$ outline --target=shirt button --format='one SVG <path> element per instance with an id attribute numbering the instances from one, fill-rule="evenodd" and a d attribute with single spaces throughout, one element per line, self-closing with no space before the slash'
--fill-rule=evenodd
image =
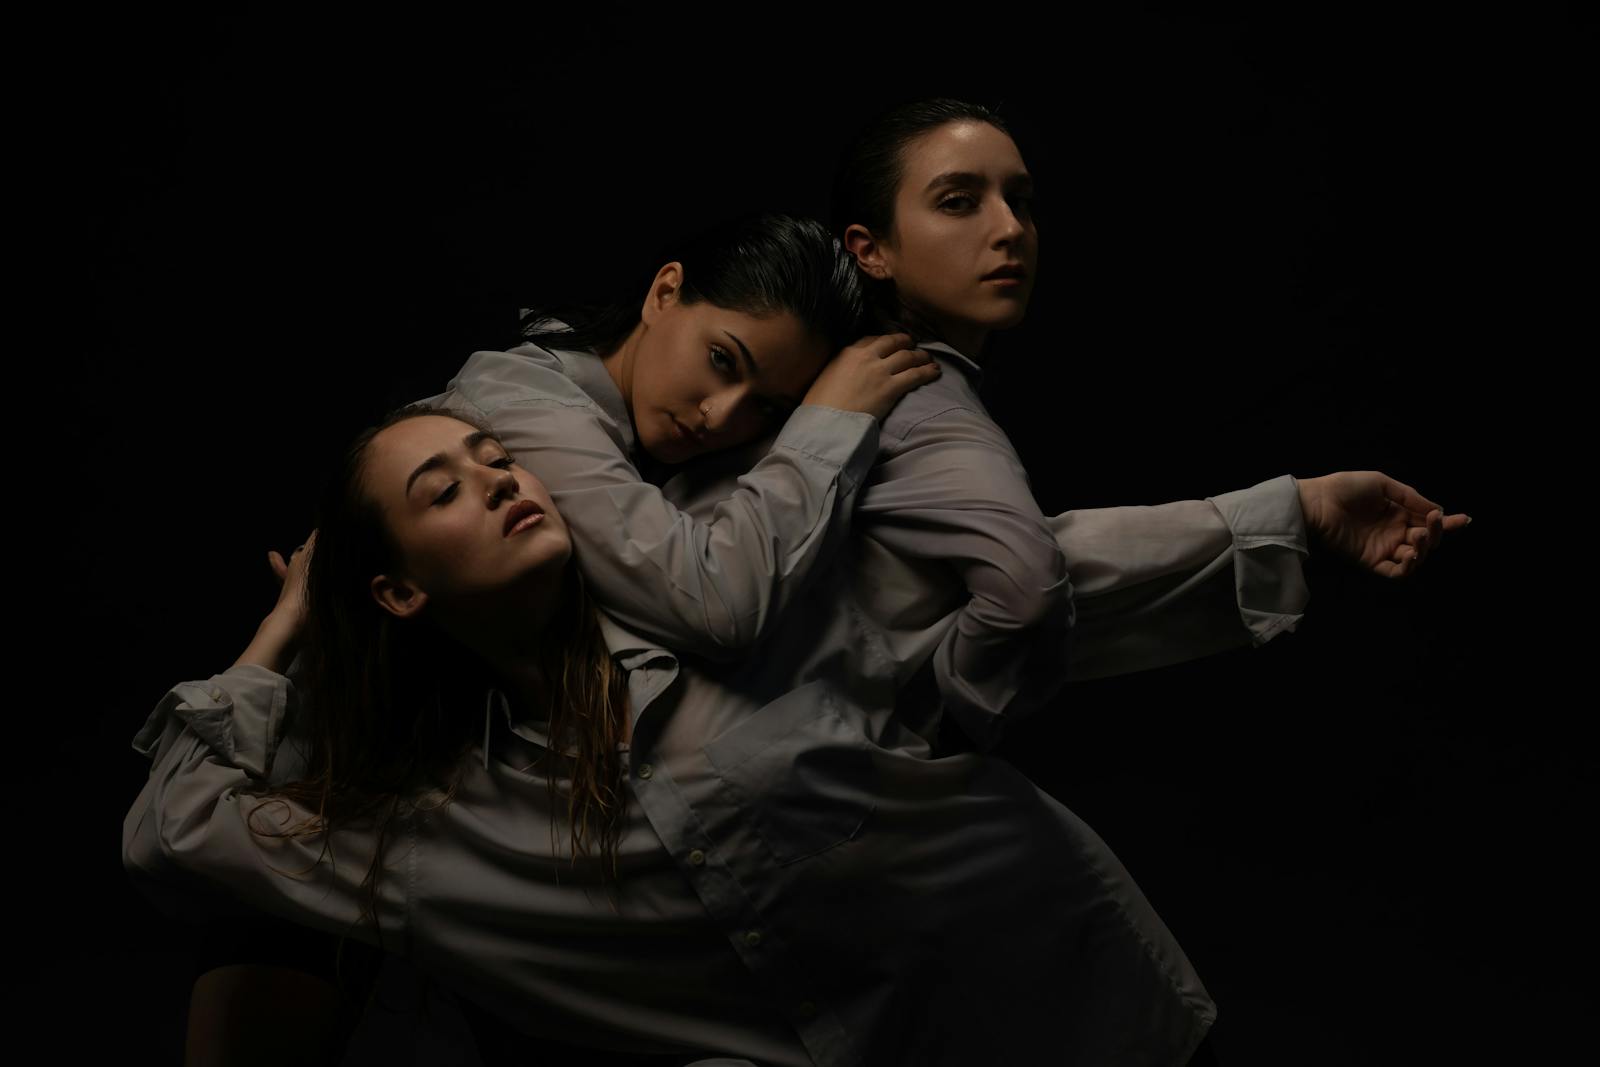
<path id="1" fill-rule="evenodd" d="M 210 694 L 211 698 L 215 701 L 220 701 L 223 699 L 223 695 L 220 689 L 213 688 Z"/>
<path id="2" fill-rule="evenodd" d="M 653 770 L 650 764 L 642 764 L 638 770 L 638 777 L 642 779 L 647 779 L 652 778 Z"/>
<path id="3" fill-rule="evenodd" d="M 762 938 L 760 932 L 752 930 L 745 933 L 744 938 L 746 945 L 753 948 L 760 945 Z"/>
<path id="4" fill-rule="evenodd" d="M 702 850 L 696 849 L 690 852 L 688 858 L 691 865 L 698 867 L 704 865 L 706 859 L 705 854 Z"/>

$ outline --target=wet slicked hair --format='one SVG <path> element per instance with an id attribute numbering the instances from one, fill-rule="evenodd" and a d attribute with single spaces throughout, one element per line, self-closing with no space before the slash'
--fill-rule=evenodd
<path id="1" fill-rule="evenodd" d="M 889 237 L 893 226 L 896 194 L 904 173 L 904 153 L 909 144 L 924 134 L 953 122 L 982 122 L 1010 135 L 1010 131 L 995 112 L 983 106 L 947 98 L 933 98 L 899 105 L 873 119 L 845 148 L 835 172 L 832 194 L 831 222 L 834 235 L 842 241 L 845 228 L 856 223 L 864 226 L 878 238 Z"/>
<path id="2" fill-rule="evenodd" d="M 682 301 L 688 304 L 702 303 L 759 317 L 786 312 L 794 315 L 807 330 L 837 350 L 858 339 L 865 310 L 865 290 L 852 261 L 823 225 L 810 219 L 768 212 L 738 217 L 662 250 L 639 276 L 636 284 L 608 302 L 536 309 L 523 314 L 523 338 L 568 349 L 590 350 L 605 355 L 616 349 L 639 322 L 644 295 L 662 264 L 677 261 L 683 265 Z M 564 330 L 550 324 L 553 318 L 571 327 Z"/>

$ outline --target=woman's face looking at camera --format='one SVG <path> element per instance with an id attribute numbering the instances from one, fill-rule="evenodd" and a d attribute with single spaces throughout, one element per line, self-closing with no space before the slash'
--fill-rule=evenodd
<path id="1" fill-rule="evenodd" d="M 954 338 L 1016 325 L 1025 315 L 1037 267 L 1037 237 L 1032 214 L 1032 180 L 1011 137 L 983 121 L 949 122 L 914 139 L 901 153 L 902 170 L 889 239 L 877 235 L 882 276 L 892 280 L 901 303 Z"/>
<path id="2" fill-rule="evenodd" d="M 429 415 L 404 419 L 378 433 L 368 446 L 363 475 L 363 487 L 377 505 L 402 557 L 394 574 L 375 578 L 372 589 L 380 604 L 401 616 L 417 610 L 431 598 L 456 605 L 506 593 L 522 596 L 557 591 L 572 549 L 569 533 L 543 484 L 517 464 L 494 436 L 453 418 Z"/>
<path id="3" fill-rule="evenodd" d="M 679 463 L 699 455 L 746 443 L 777 429 L 804 397 L 811 383 L 833 353 L 824 339 L 811 333 L 794 314 L 782 311 L 760 316 L 718 307 L 705 301 L 685 305 L 680 298 L 682 268 L 675 263 L 662 268 L 646 300 L 636 340 L 606 358 L 619 361 L 614 376 L 620 382 L 642 449 L 661 462 Z"/>

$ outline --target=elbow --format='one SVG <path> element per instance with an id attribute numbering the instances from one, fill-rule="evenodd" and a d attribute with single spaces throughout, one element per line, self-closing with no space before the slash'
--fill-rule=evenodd
<path id="1" fill-rule="evenodd" d="M 144 797 L 125 819 L 122 849 L 123 867 L 131 876 L 152 880 L 180 880 L 194 876 L 203 876 L 216 861 L 212 824 L 216 804 L 178 811 L 166 809 L 159 796 L 152 800 Z"/>
<path id="2" fill-rule="evenodd" d="M 125 819 L 121 851 L 123 869 L 135 883 L 163 882 L 173 880 L 179 871 L 172 852 L 161 834 L 156 813 L 148 807 L 136 807 Z"/>
<path id="3" fill-rule="evenodd" d="M 1006 607 L 1012 626 L 1019 630 L 1044 629 L 1068 630 L 1074 619 L 1073 592 L 1064 557 L 1058 549 L 1040 552 L 1035 558 L 1024 561 L 1013 574 L 1017 575 L 1006 599 Z"/>

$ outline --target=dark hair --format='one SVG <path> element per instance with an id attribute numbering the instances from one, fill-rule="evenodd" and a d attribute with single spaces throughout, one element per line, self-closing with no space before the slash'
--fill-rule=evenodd
<path id="1" fill-rule="evenodd" d="M 896 196 L 904 173 L 904 154 L 908 145 L 928 132 L 954 122 L 983 122 L 1010 136 L 1010 131 L 997 113 L 983 106 L 947 98 L 932 98 L 899 105 L 877 116 L 846 145 L 834 174 L 830 219 L 835 237 L 842 243 L 845 229 L 852 224 L 864 225 L 875 237 L 885 238 L 892 234 Z M 882 319 L 898 320 L 902 315 L 892 282 L 866 279 L 871 306 Z"/>
<path id="2" fill-rule="evenodd" d="M 310 744 L 308 777 L 272 789 L 255 811 L 283 797 L 317 813 L 290 827 L 255 831 L 264 836 L 323 835 L 326 855 L 331 832 L 356 821 L 375 820 L 377 849 L 364 881 L 361 918 L 376 918 L 377 886 L 386 837 L 395 817 L 446 803 L 454 793 L 464 756 L 482 734 L 486 693 L 494 681 L 487 663 L 420 617 L 402 620 L 381 609 L 370 594 L 370 579 L 401 564 L 401 553 L 363 481 L 370 444 L 380 432 L 404 420 L 429 414 L 455 418 L 488 431 L 477 417 L 457 411 L 419 405 L 398 410 L 358 436 L 346 451 L 324 490 L 306 579 L 307 617 L 303 640 L 305 675 L 303 708 Z M 569 744 L 577 751 L 566 788 L 573 861 L 598 843 L 603 878 L 608 866 L 613 879 L 625 797 L 617 748 L 625 706 L 625 681 L 612 660 L 576 564 L 569 562 L 541 664 L 551 690 L 548 768 L 553 812 L 561 751 Z"/>
<path id="3" fill-rule="evenodd" d="M 683 264 L 682 300 L 686 303 L 708 302 L 714 306 L 759 316 L 783 312 L 794 314 L 807 328 L 837 350 L 857 340 L 865 309 L 863 285 L 853 263 L 822 225 L 812 220 L 768 212 L 734 218 L 664 250 L 638 276 L 638 284 L 609 302 L 537 309 L 523 314 L 524 338 L 607 354 L 616 349 L 639 322 L 644 294 L 663 263 L 676 261 Z M 566 324 L 568 330 L 550 326 L 550 318 Z"/>

